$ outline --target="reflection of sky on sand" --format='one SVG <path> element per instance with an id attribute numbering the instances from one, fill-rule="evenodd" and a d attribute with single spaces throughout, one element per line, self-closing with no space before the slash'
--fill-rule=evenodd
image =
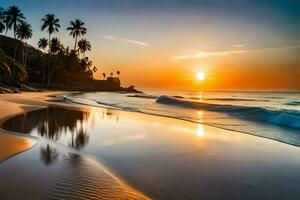
<path id="1" fill-rule="evenodd" d="M 300 189 L 284 183 L 292 180 L 295 186 L 300 184 L 300 176 L 294 176 L 300 169 L 300 149 L 287 145 L 243 134 L 223 130 L 199 124 L 178 120 L 135 113 L 125 112 L 98 108 L 94 108 L 82 114 L 77 112 L 58 110 L 48 110 L 49 117 L 46 112 L 31 114 L 17 118 L 12 124 L 17 128 L 22 124 L 25 132 L 29 132 L 33 135 L 42 137 L 72 147 L 83 154 L 87 154 L 104 161 L 110 168 L 135 187 L 157 199 L 221 199 L 224 195 L 230 199 L 248 199 L 244 197 L 257 197 L 257 199 L 275 199 L 286 193 L 293 199 L 293 195 L 300 196 Z M 42 118 L 47 125 L 42 135 L 38 123 Z M 52 115 L 59 119 L 59 121 L 53 120 Z M 269 186 L 273 191 L 266 189 L 265 185 Z M 46 149 L 45 155 L 48 156 L 47 152 L 52 152 Z M 59 118 L 60 114 L 66 117 Z M 286 191 L 295 191 L 290 194 Z M 50 132 L 47 128 L 51 127 Z"/>

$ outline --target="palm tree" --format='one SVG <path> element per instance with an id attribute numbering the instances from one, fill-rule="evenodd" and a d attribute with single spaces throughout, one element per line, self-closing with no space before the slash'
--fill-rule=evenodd
<path id="1" fill-rule="evenodd" d="M 85 58 L 81 60 L 81 64 L 82 68 L 83 71 L 87 71 L 91 70 L 93 64 L 92 61 L 90 61 L 88 57 L 85 57 Z"/>
<path id="2" fill-rule="evenodd" d="M 78 50 L 83 54 L 83 58 L 85 57 L 85 53 L 86 51 L 90 51 L 91 50 L 91 46 L 90 42 L 85 39 L 82 39 L 78 41 Z"/>
<path id="3" fill-rule="evenodd" d="M 44 53 L 45 53 L 45 49 L 47 48 L 48 44 L 48 40 L 45 38 L 41 38 L 38 42 L 38 47 L 40 50 L 41 48 Z M 44 57 L 43 70 L 42 81 L 44 85 L 45 77 L 45 72 L 46 62 Z"/>
<path id="4" fill-rule="evenodd" d="M 16 6 L 10 6 L 8 10 L 3 13 L 5 17 L 6 28 L 10 30 L 13 28 L 14 39 L 15 38 L 16 40 L 16 34 L 17 26 L 21 23 L 26 19 L 20 9 Z"/>
<path id="5" fill-rule="evenodd" d="M 38 48 L 41 49 L 45 54 L 45 50 L 48 45 L 48 40 L 45 38 L 41 38 L 38 42 Z"/>
<path id="6" fill-rule="evenodd" d="M 63 48 L 61 42 L 57 39 L 59 38 L 52 38 L 49 45 L 50 53 L 54 55 L 56 54 Z M 49 65 L 48 71 L 49 69 L 48 78 L 48 84 L 49 86 L 53 73 L 55 72 L 56 68 L 57 54 L 54 59 L 54 63 L 52 68 L 51 70 Z"/>
<path id="7" fill-rule="evenodd" d="M 9 30 L 13 29 L 14 38 L 16 39 L 16 34 L 17 26 L 26 19 L 20 9 L 16 6 L 10 6 L 7 11 L 5 11 L 3 12 L 4 18 L 5 16 L 4 22 L 6 25 L 6 32 Z M 14 56 L 14 61 L 13 76 L 14 78 L 15 72 L 16 63 L 15 60 L 17 48 L 17 44 L 15 41 Z"/>
<path id="8" fill-rule="evenodd" d="M 85 23 L 78 19 L 74 20 L 76 21 L 72 21 L 71 20 L 69 28 L 68 26 L 67 29 L 69 32 L 70 30 L 70 36 L 71 34 L 74 39 L 75 37 L 75 41 L 74 50 L 76 50 L 77 42 L 77 38 L 86 34 L 87 29 L 84 26 Z"/>
<path id="9" fill-rule="evenodd" d="M 2 7 L 0 7 L 0 33 L 2 33 L 5 29 L 5 24 L 4 19 L 5 19 L 4 15 L 4 11 Z"/>
<path id="10" fill-rule="evenodd" d="M 94 73 L 98 71 L 98 68 L 94 66 L 92 70 Z"/>
<path id="11" fill-rule="evenodd" d="M 60 19 L 56 18 L 54 14 L 48 14 L 44 17 L 46 18 L 42 18 L 43 24 L 41 27 L 41 29 L 42 31 L 46 29 L 47 29 L 48 35 L 49 33 L 48 40 L 49 41 L 51 41 L 51 34 L 58 32 L 60 27 L 59 20 Z M 49 52 L 50 50 L 50 44 L 49 46 Z"/>
<path id="12" fill-rule="evenodd" d="M 104 73 L 102 73 L 103 78 L 105 81 L 106 77 L 106 74 Z"/>
<path id="13" fill-rule="evenodd" d="M 117 74 L 119 77 L 120 75 L 120 71 L 118 69 Z"/>
<path id="14" fill-rule="evenodd" d="M 25 53 L 25 51 L 28 52 L 25 49 L 25 44 L 24 40 L 26 40 L 32 37 L 32 32 L 31 25 L 25 22 L 21 22 L 18 26 L 16 31 L 16 35 L 18 39 L 20 39 L 23 43 L 23 48 L 22 52 L 23 56 L 23 63 L 26 68 L 27 53 Z"/>
<path id="15" fill-rule="evenodd" d="M 62 44 L 61 46 L 61 43 L 58 38 L 52 38 L 49 45 L 50 47 L 50 51 L 52 54 L 56 54 L 61 48 Z"/>

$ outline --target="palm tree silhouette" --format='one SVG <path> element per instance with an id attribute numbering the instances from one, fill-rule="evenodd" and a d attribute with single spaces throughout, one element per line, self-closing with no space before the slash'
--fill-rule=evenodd
<path id="1" fill-rule="evenodd" d="M 24 40 L 26 40 L 32 37 L 32 32 L 31 25 L 25 22 L 21 22 L 18 26 L 16 32 L 17 38 L 21 40 L 23 43 L 23 47 L 22 51 L 23 57 L 23 63 L 26 68 L 27 58 L 27 50 L 25 48 L 25 44 Z"/>
<path id="2" fill-rule="evenodd" d="M 48 45 L 48 40 L 45 38 L 41 38 L 38 42 L 38 48 L 43 50 L 43 51 L 45 54 L 45 50 Z"/>
<path id="3" fill-rule="evenodd" d="M 43 32 L 46 28 L 49 35 L 48 38 L 48 41 L 51 41 L 51 35 L 54 33 L 59 32 L 60 25 L 59 23 L 59 19 L 54 16 L 56 15 L 52 14 L 48 14 L 44 17 L 46 18 L 42 18 L 43 23 L 41 27 L 41 29 Z M 49 47 L 49 52 L 50 50 L 50 45 Z"/>
<path id="4" fill-rule="evenodd" d="M 106 77 L 106 73 L 102 73 L 103 78 L 105 81 Z"/>
<path id="5" fill-rule="evenodd" d="M 90 51 L 91 50 L 91 46 L 90 42 L 85 39 L 82 39 L 78 41 L 78 50 L 83 54 L 83 58 L 85 57 L 85 53 L 86 51 Z"/>
<path id="6" fill-rule="evenodd" d="M 4 10 L 1 6 L 0 8 L 0 33 L 2 33 L 5 29 L 5 23 L 4 18 L 5 20 L 4 11 Z"/>
<path id="7" fill-rule="evenodd" d="M 84 26 L 85 23 L 78 19 L 74 20 L 76 21 L 72 21 L 71 20 L 69 28 L 68 26 L 67 29 L 69 32 L 70 30 L 70 36 L 71 34 L 73 38 L 75 38 L 74 52 L 76 50 L 77 42 L 77 38 L 86 34 L 87 29 Z"/>
<path id="8" fill-rule="evenodd" d="M 61 43 L 58 38 L 52 38 L 49 45 L 50 47 L 50 53 L 55 54 L 61 49 Z"/>
<path id="9" fill-rule="evenodd" d="M 16 40 L 16 34 L 17 26 L 21 23 L 26 19 L 20 9 L 16 6 L 11 6 L 6 12 L 5 10 L 3 14 L 5 18 L 5 21 L 7 29 L 11 30 L 13 28 L 14 39 L 15 38 Z"/>
<path id="10" fill-rule="evenodd" d="M 119 77 L 120 75 L 120 71 L 118 69 L 117 74 Z"/>
<path id="11" fill-rule="evenodd" d="M 60 41 L 59 42 L 58 38 L 52 38 L 49 45 L 50 51 L 50 53 L 54 55 L 55 54 L 56 54 L 62 49 L 62 45 Z M 49 72 L 48 79 L 48 85 L 50 85 L 50 83 L 52 76 L 56 69 L 56 67 L 57 55 L 54 60 L 54 63 L 52 68 Z"/>
<path id="12" fill-rule="evenodd" d="M 5 10 L 3 14 L 5 18 L 4 20 L 6 25 L 6 33 L 8 29 L 9 30 L 13 29 L 14 39 L 16 39 L 16 34 L 17 26 L 26 19 L 20 9 L 16 6 L 10 6 L 6 12 Z M 17 44 L 15 41 L 14 56 L 14 61 L 13 76 L 14 78 L 15 72 L 16 63 L 15 60 L 17 48 Z"/>
<path id="13" fill-rule="evenodd" d="M 47 48 L 48 44 L 48 40 L 45 38 L 41 38 L 38 42 L 38 47 L 40 50 L 41 48 L 44 53 L 45 53 L 45 49 Z M 44 85 L 45 77 L 45 73 L 46 61 L 44 56 L 43 70 L 42 81 Z"/>

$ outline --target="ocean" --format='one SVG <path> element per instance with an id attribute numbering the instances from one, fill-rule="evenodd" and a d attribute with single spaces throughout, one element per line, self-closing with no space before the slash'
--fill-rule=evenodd
<path id="1" fill-rule="evenodd" d="M 140 94 L 101 92 L 85 93 L 62 95 L 65 100 L 70 102 L 92 106 L 113 108 L 127 111 L 178 119 L 188 121 L 195 123 L 204 124 L 220 128 L 271 139 L 293 145 L 300 146 L 300 93 L 285 92 L 212 92 L 178 91 L 159 92 L 157 91 L 147 91 Z"/>

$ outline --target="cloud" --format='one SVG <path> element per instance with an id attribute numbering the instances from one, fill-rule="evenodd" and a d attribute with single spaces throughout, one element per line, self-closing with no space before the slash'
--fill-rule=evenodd
<path id="1" fill-rule="evenodd" d="M 248 45 L 244 44 L 235 44 L 231 46 L 234 48 L 239 48 L 246 47 Z"/>
<path id="2" fill-rule="evenodd" d="M 191 54 L 174 56 L 171 57 L 172 60 L 182 60 L 197 59 L 214 56 L 224 56 L 236 54 L 241 54 L 255 52 L 261 52 L 277 50 L 288 49 L 293 49 L 300 48 L 300 45 L 296 46 L 288 46 L 284 47 L 266 48 L 258 49 L 240 50 L 221 51 L 205 52 L 207 51 L 199 51 L 195 53 Z"/>
<path id="3" fill-rule="evenodd" d="M 104 38 L 108 40 L 111 40 L 124 42 L 137 45 L 144 46 L 149 46 L 149 44 L 145 42 L 140 41 L 131 39 L 118 37 L 109 35 L 103 35 L 103 39 Z"/>

